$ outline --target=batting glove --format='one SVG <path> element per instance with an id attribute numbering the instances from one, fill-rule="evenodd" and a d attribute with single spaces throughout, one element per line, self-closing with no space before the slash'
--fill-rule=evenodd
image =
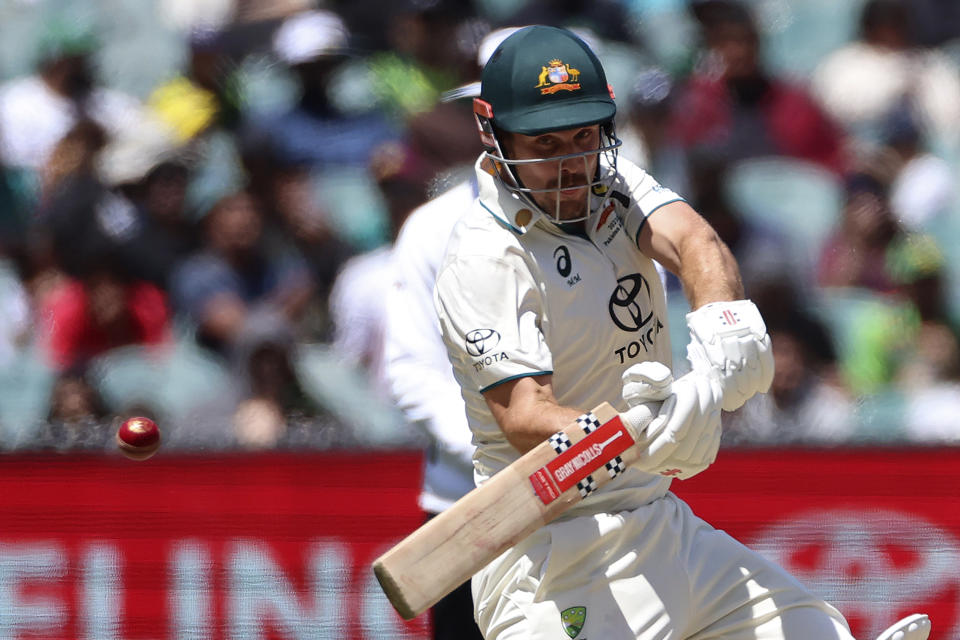
<path id="1" fill-rule="evenodd" d="M 674 380 L 670 369 L 664 364 L 654 361 L 648 361 L 632 365 L 622 374 L 622 396 L 628 407 L 633 407 L 650 402 L 657 402 L 665 400 L 669 397 L 671 386 Z"/>
<path id="2" fill-rule="evenodd" d="M 687 348 L 688 358 L 694 371 L 706 372 L 712 370 L 717 373 L 723 396 L 722 408 L 727 411 L 735 411 L 756 393 L 764 393 L 769 390 L 774 374 L 774 362 L 770 340 L 763 320 L 755 304 L 748 300 L 709 303 L 688 314 L 686 318 L 690 330 L 691 340 Z"/>
<path id="3" fill-rule="evenodd" d="M 621 419 L 635 426 L 638 432 L 645 426 L 649 441 L 646 452 L 633 465 L 647 472 L 683 479 L 695 476 L 715 461 L 718 452 L 722 430 L 720 417 L 721 389 L 715 373 L 692 372 L 675 381 L 667 368 L 659 363 L 647 362 L 632 366 L 623 375 L 623 397 L 632 408 L 621 415 Z M 663 401 L 655 415 L 650 419 L 650 402 Z"/>

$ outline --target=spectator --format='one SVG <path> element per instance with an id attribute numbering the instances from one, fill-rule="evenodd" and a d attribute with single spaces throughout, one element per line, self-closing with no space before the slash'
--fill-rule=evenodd
<path id="1" fill-rule="evenodd" d="M 92 31 L 77 23 L 54 21 L 46 26 L 42 38 L 39 68 L 36 74 L 10 80 L 0 87 L 0 156 L 8 166 L 38 170 L 45 165 L 53 148 L 80 119 L 91 118 L 108 131 L 123 126 L 136 116 L 140 105 L 135 99 L 112 89 L 97 86 L 91 67 L 90 58 L 98 43 Z"/>
<path id="2" fill-rule="evenodd" d="M 916 46 L 912 29 L 912 6 L 902 0 L 871 0 L 862 6 L 859 39 L 829 54 L 819 65 L 812 76 L 812 90 L 825 110 L 852 134 L 870 142 L 875 141 L 885 120 L 905 99 L 914 103 L 924 118 L 923 126 L 930 132 L 931 140 L 943 140 L 952 148 L 957 144 L 960 133 L 960 79 L 956 66 L 946 56 L 933 50 L 924 50 Z"/>
<path id="3" fill-rule="evenodd" d="M 244 35 L 214 28 L 209 25 L 194 25 L 188 37 L 189 55 L 185 69 L 156 88 L 148 99 L 149 114 L 169 130 L 180 159 L 186 163 L 190 171 L 185 198 L 185 210 L 192 215 L 207 210 L 221 197 L 245 186 L 239 136 L 244 115 L 244 77 L 236 61 L 244 53 L 230 47 L 230 39 L 240 39 Z M 247 34 L 253 42 L 255 34 Z"/>
<path id="4" fill-rule="evenodd" d="M 230 384 L 220 392 L 193 405 L 170 425 L 168 442 L 171 447 L 192 449 L 203 448 L 256 450 L 282 448 L 324 447 L 335 443 L 342 446 L 353 442 L 350 426 L 336 420 L 306 392 L 294 364 L 297 345 L 292 332 L 268 323 L 247 328 L 243 343 L 234 359 L 236 364 Z"/>
<path id="5" fill-rule="evenodd" d="M 910 390 L 922 389 L 946 381 L 954 381 L 959 364 L 956 358 L 960 325 L 950 310 L 945 293 L 946 285 L 944 270 L 945 264 L 943 255 L 933 237 L 916 234 L 900 238 L 887 253 L 888 269 L 899 286 L 899 292 L 906 302 L 912 322 L 900 328 L 911 337 L 898 356 L 896 383 L 901 389 Z"/>
<path id="6" fill-rule="evenodd" d="M 101 262 L 90 263 L 80 275 L 59 277 L 35 296 L 38 322 L 35 339 L 46 363 L 55 374 L 55 381 L 50 396 L 47 420 L 25 444 L 26 448 L 85 449 L 104 449 L 113 446 L 114 428 L 107 424 L 107 411 L 93 383 L 88 377 L 88 368 L 93 359 L 115 348 L 130 345 L 143 345 L 160 349 L 170 343 L 170 317 L 165 294 L 152 284 L 130 279 L 105 257 Z"/>
<path id="7" fill-rule="evenodd" d="M 846 182 L 846 199 L 840 224 L 826 242 L 821 254 L 818 270 L 818 283 L 824 287 L 859 287 L 880 293 L 891 293 L 897 288 L 887 268 L 887 251 L 891 244 L 901 234 L 901 230 L 890 209 L 887 187 L 881 179 L 866 173 L 858 173 L 851 176 Z"/>
<path id="8" fill-rule="evenodd" d="M 141 220 L 133 204 L 121 193 L 112 190 L 102 181 L 99 160 L 108 141 L 104 130 L 92 120 L 80 120 L 56 146 L 43 171 L 43 198 L 34 226 L 36 240 L 33 259 L 41 263 L 37 268 L 46 269 L 58 268 L 73 276 L 85 275 L 89 265 L 111 260 L 117 269 L 140 278 L 144 276 L 134 268 L 141 259 L 143 248 L 132 243 L 142 233 Z M 130 168 L 130 162 L 123 164 L 125 172 Z M 50 257 L 44 255 L 49 247 Z"/>
<path id="9" fill-rule="evenodd" d="M 200 343 L 227 356 L 244 356 L 249 350 L 248 338 L 273 333 L 282 336 L 293 329 L 312 292 L 312 282 L 305 264 L 297 254 L 275 255 L 263 243 L 263 217 L 259 204 L 247 193 L 242 191 L 224 197 L 213 206 L 203 221 L 205 236 L 201 249 L 190 256 L 174 271 L 171 284 L 176 310 L 196 326 Z M 242 359 L 236 363 L 242 371 L 247 366 Z"/>
<path id="10" fill-rule="evenodd" d="M 431 110 L 438 102 L 443 92 L 452 88 L 475 74 L 473 41 L 463 47 L 463 39 L 458 32 L 468 14 L 464 4 L 451 0 L 442 0 L 426 3 L 415 0 L 402 0 L 391 6 L 388 12 L 390 19 L 386 26 L 387 50 L 372 54 L 367 62 L 371 75 L 372 89 L 382 108 L 400 121 L 406 123 L 413 117 Z"/>
<path id="11" fill-rule="evenodd" d="M 129 280 L 111 263 L 102 263 L 88 268 L 82 277 L 64 279 L 39 303 L 39 314 L 42 324 L 39 338 L 51 366 L 58 371 L 83 371 L 92 358 L 113 348 L 131 344 L 160 345 L 170 339 L 170 317 L 165 294 L 150 283 Z"/>
<path id="12" fill-rule="evenodd" d="M 122 201 L 132 220 L 126 225 L 101 225 L 123 257 L 125 269 L 135 276 L 152 282 L 166 290 L 173 266 L 198 244 L 196 228 L 188 214 L 187 192 L 194 172 L 188 162 L 190 154 L 177 139 L 174 131 L 150 112 L 145 110 L 137 127 L 122 130 L 113 136 L 99 155 L 97 165 L 99 180 L 117 201 Z M 110 233 L 111 226 L 125 231 Z"/>
<path id="13" fill-rule="evenodd" d="M 189 56 L 186 71 L 164 82 L 153 91 L 148 100 L 148 105 L 158 118 L 173 130 L 178 141 L 185 143 L 202 136 L 208 129 L 218 126 L 232 127 L 238 123 L 239 107 L 236 96 L 231 94 L 231 61 L 221 45 L 221 35 L 218 31 L 197 27 L 189 35 Z"/>
<path id="14" fill-rule="evenodd" d="M 398 139 L 400 134 L 384 115 L 374 110 L 365 113 L 349 114 L 341 112 L 331 99 L 329 92 L 332 77 L 347 57 L 349 33 L 342 20 L 333 12 L 317 10 L 296 14 L 286 19 L 276 31 L 273 44 L 276 56 L 290 67 L 299 82 L 301 93 L 297 104 L 287 112 L 259 115 L 248 126 L 246 134 L 251 144 L 258 145 L 286 164 L 306 165 L 321 169 L 335 168 L 344 165 L 363 168 L 367 166 L 375 149 L 384 142 Z"/>
<path id="15" fill-rule="evenodd" d="M 53 305 L 48 311 L 78 319 L 75 326 L 55 326 L 52 345 L 59 368 L 74 366 L 74 359 L 86 360 L 91 350 L 102 350 L 130 342 L 138 342 L 148 333 L 156 338 L 158 331 L 147 329 L 148 318 L 122 319 L 115 309 L 98 318 L 86 312 L 93 286 L 99 292 L 127 290 L 118 296 L 138 306 L 145 305 L 154 311 L 163 310 L 158 325 L 165 325 L 168 316 L 163 293 L 155 288 L 148 288 L 132 257 L 142 256 L 143 247 L 133 247 L 131 241 L 140 232 L 140 221 L 132 204 L 122 195 L 108 189 L 100 179 L 101 159 L 108 138 L 103 128 L 92 119 L 80 119 L 55 146 L 42 171 L 42 201 L 34 219 L 28 241 L 18 258 L 32 297 L 41 305 Z M 131 322 L 138 327 L 113 334 L 123 322 Z M 132 163 L 124 163 L 127 171 Z"/>
<path id="16" fill-rule="evenodd" d="M 182 163 L 172 160 L 162 162 L 153 168 L 142 178 L 128 187 L 128 193 L 135 207 L 141 224 L 131 250 L 130 269 L 164 289 L 169 287 L 172 275 L 177 265 L 198 248 L 199 240 L 196 225 L 187 215 L 186 194 L 191 171 Z"/>
<path id="17" fill-rule="evenodd" d="M 693 4 L 695 14 L 702 25 L 705 50 L 693 74 L 680 89 L 673 111 L 673 131 L 684 146 L 695 153 L 709 155 L 728 162 L 756 156 L 783 155 L 815 162 L 838 172 L 843 166 L 840 132 L 804 90 L 768 73 L 760 64 L 760 35 L 747 8 L 734 0 L 707 0 Z"/>
<path id="18" fill-rule="evenodd" d="M 136 127 L 125 127 L 111 138 L 106 137 L 101 127 L 91 120 L 80 120 L 55 148 L 44 170 L 44 198 L 34 228 L 34 235 L 40 241 L 34 248 L 34 259 L 44 259 L 42 252 L 45 243 L 49 243 L 54 265 L 74 275 L 84 271 L 88 263 L 100 261 L 106 256 L 115 261 L 118 269 L 136 279 L 147 280 L 166 290 L 171 265 L 194 244 L 193 232 L 185 218 L 185 193 L 189 174 L 186 167 L 173 160 L 177 149 L 169 129 L 146 114 Z"/>
<path id="19" fill-rule="evenodd" d="M 263 205 L 265 217 L 265 237 L 268 244 L 276 251 L 299 253 L 305 261 L 313 279 L 315 289 L 305 313 L 305 331 L 309 338 L 321 341 L 330 341 L 329 295 L 337 274 L 345 262 L 355 253 L 356 249 L 339 235 L 332 220 L 332 214 L 317 195 L 309 165 L 286 162 L 256 148 L 247 148 L 244 154 L 244 161 L 250 181 L 249 189 Z"/>
<path id="20" fill-rule="evenodd" d="M 221 198 L 203 219 L 205 237 L 201 248 L 181 263 L 173 274 L 171 285 L 177 311 L 196 328 L 198 343 L 223 355 L 229 362 L 238 392 L 235 396 L 212 399 L 206 410 L 215 412 L 218 416 L 202 418 L 207 434 L 184 433 L 182 439 L 200 443 L 218 433 L 239 445 L 257 448 L 276 445 L 287 433 L 287 412 L 313 415 L 314 411 L 300 389 L 291 363 L 293 343 L 298 335 L 298 325 L 313 290 L 312 281 L 305 263 L 297 253 L 277 253 L 266 243 L 263 233 L 263 215 L 258 202 L 248 193 L 242 191 Z"/>
<path id="21" fill-rule="evenodd" d="M 951 379 L 954 363 L 952 359 L 959 326 L 948 307 L 944 290 L 943 256 L 932 237 L 913 234 L 896 238 L 891 242 L 885 254 L 885 274 L 897 288 L 880 302 L 858 311 L 854 307 L 847 312 L 854 315 L 847 321 L 855 323 L 856 328 L 841 364 L 846 383 L 858 394 L 872 394 L 888 389 L 903 393 L 911 394 Z"/>
<path id="22" fill-rule="evenodd" d="M 951 214 L 956 202 L 957 191 L 954 185 L 954 170 L 948 162 L 929 151 L 914 108 L 909 104 L 904 104 L 892 112 L 884 127 L 883 140 L 894 168 L 890 197 L 891 207 L 898 221 L 907 229 L 917 232 L 923 231 L 938 219 Z"/>

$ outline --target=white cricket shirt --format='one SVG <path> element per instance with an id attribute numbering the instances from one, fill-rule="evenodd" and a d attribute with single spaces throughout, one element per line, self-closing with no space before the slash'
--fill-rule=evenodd
<path id="1" fill-rule="evenodd" d="M 627 407 L 621 398 L 621 375 L 630 365 L 651 359 L 672 366 L 665 295 L 654 261 L 639 250 L 635 241 L 647 217 L 659 208 L 682 198 L 662 186 L 637 166 L 621 158 L 610 189 L 601 196 L 590 196 L 600 205 L 586 222 L 587 237 L 566 233 L 505 188 L 481 168 L 482 156 L 476 166 L 480 192 L 474 207 L 455 225 L 436 284 L 435 302 L 447 351 L 462 391 L 475 444 L 475 478 L 478 485 L 517 459 L 520 453 L 506 440 L 483 398 L 482 392 L 517 377 L 552 373 L 554 395 L 561 405 L 588 410 L 606 400 L 623 412 Z M 584 513 L 635 508 L 665 494 L 671 481 L 631 468 L 567 513 L 567 517 Z"/>

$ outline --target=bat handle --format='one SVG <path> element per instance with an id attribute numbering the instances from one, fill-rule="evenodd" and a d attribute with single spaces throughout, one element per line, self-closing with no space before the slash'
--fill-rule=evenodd
<path id="1" fill-rule="evenodd" d="M 629 428 L 633 431 L 635 440 L 639 443 L 642 442 L 645 444 L 653 440 L 663 428 L 663 424 L 659 425 L 655 433 L 645 433 L 647 428 L 659 412 L 662 402 L 648 402 L 637 405 L 631 408 L 627 411 L 620 414 L 621 421 Z"/>

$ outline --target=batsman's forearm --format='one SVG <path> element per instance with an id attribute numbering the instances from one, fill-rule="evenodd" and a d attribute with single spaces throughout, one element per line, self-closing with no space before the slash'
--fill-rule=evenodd
<path id="1" fill-rule="evenodd" d="M 685 202 L 675 202 L 663 206 L 647 219 L 647 223 L 642 227 L 637 238 L 638 248 L 657 261 L 680 278 L 691 307 L 695 309 L 710 302 L 743 299 L 743 289 L 739 269 L 732 253 L 709 223 Z"/>
<path id="2" fill-rule="evenodd" d="M 528 410 L 514 414 L 500 422 L 501 427 L 509 442 L 521 453 L 525 453 L 542 443 L 546 439 L 576 419 L 584 411 L 549 403 L 543 403 L 536 405 L 532 405 Z"/>
<path id="3" fill-rule="evenodd" d="M 484 393 L 484 397 L 497 423 L 510 443 L 521 453 L 526 453 L 582 414 L 582 410 L 559 405 L 552 392 L 552 376 L 547 374 L 516 379 L 493 388 Z"/>
<path id="4" fill-rule="evenodd" d="M 692 310 L 711 302 L 743 299 L 744 295 L 743 286 L 738 265 L 731 251 L 727 246 L 711 228 L 707 227 L 700 232 L 691 236 L 682 242 L 678 248 L 680 259 L 679 275 Z"/>

